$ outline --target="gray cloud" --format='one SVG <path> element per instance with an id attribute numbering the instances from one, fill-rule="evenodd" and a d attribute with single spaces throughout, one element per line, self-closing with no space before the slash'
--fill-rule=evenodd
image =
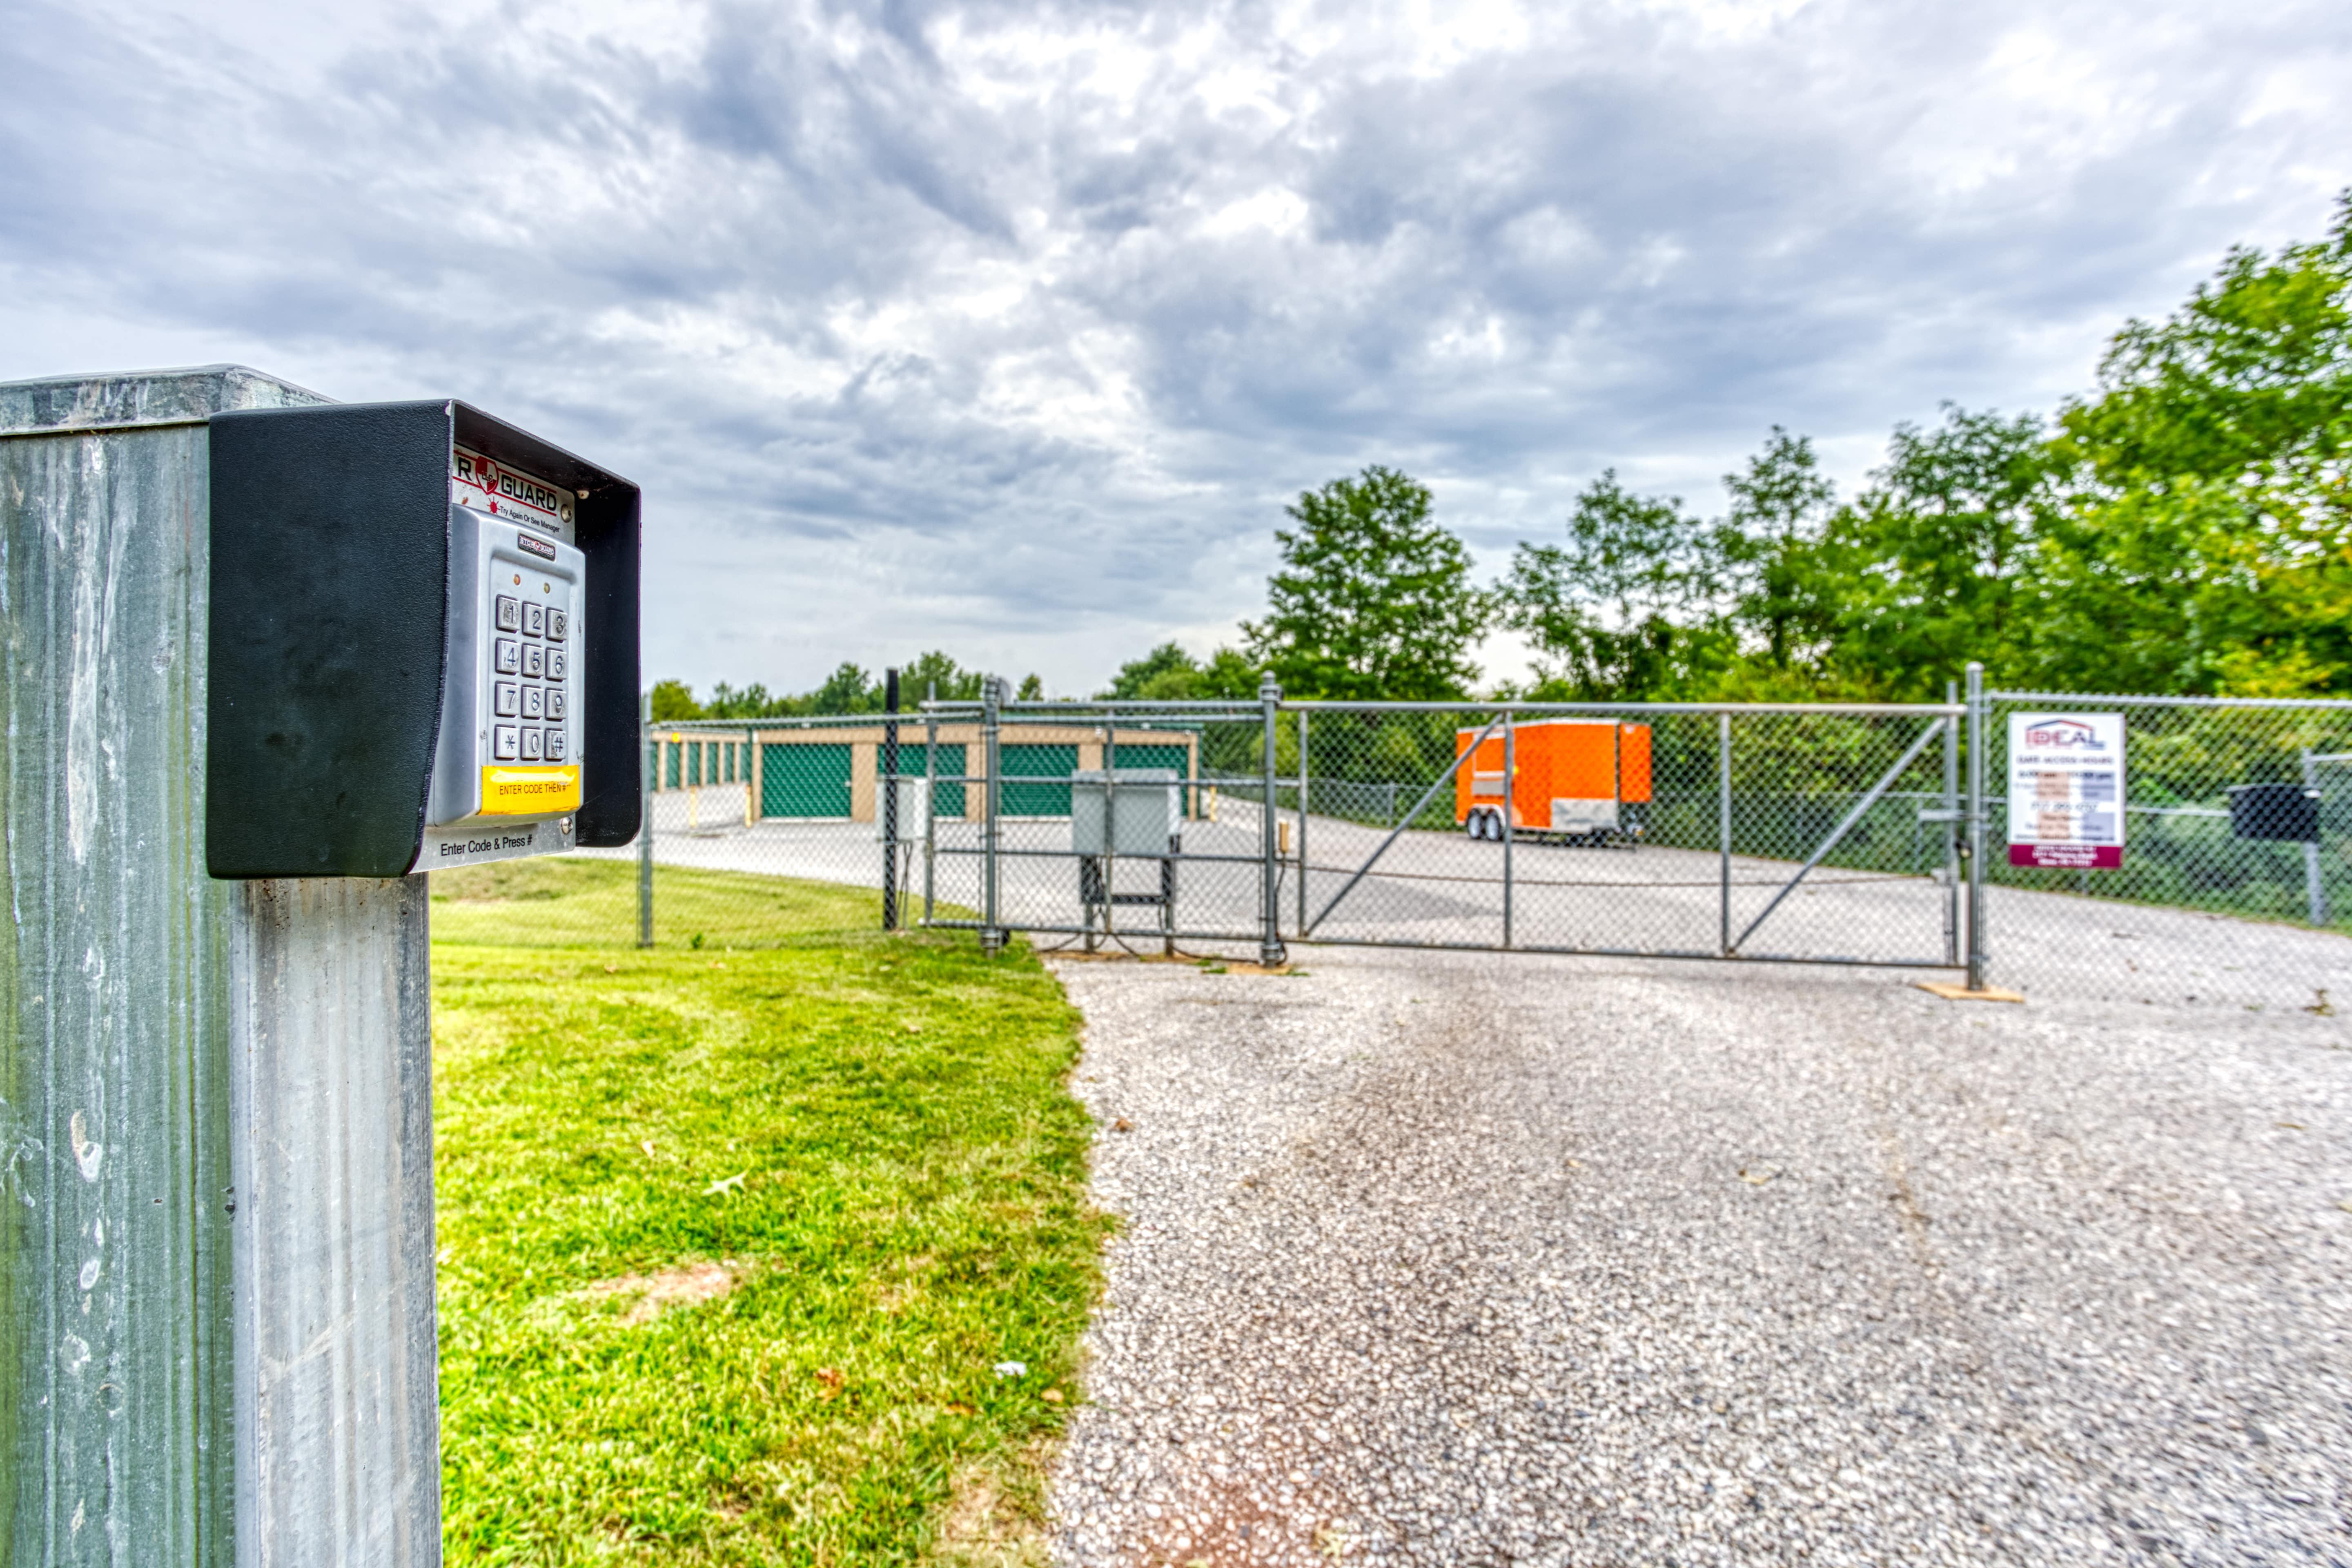
<path id="1" fill-rule="evenodd" d="M 2077 4 L 1455 5 L 1419 23 L 1363 5 L 724 5 L 593 13 L 526 5 L 351 12 L 330 35 L 296 9 L 182 14 L 32 3 L 0 37 L 0 373 L 5 375 L 236 356 L 347 398 L 457 393 L 631 472 L 647 485 L 654 537 L 647 663 L 657 671 L 802 686 L 845 656 L 871 664 L 937 643 L 1072 689 L 1170 631 L 1204 638 L 1255 608 L 1286 498 L 1370 460 L 1420 473 L 1490 565 L 1604 465 L 1714 505 L 1713 482 L 1777 422 L 1815 434 L 1853 476 L 1896 418 L 1929 416 L 1939 399 L 2040 407 L 2086 384 L 2103 338 L 2127 313 L 2166 310 L 2230 243 L 2315 233 L 2352 163 L 2336 118 L 2352 71 L 2352 29 L 2336 6 Z"/>

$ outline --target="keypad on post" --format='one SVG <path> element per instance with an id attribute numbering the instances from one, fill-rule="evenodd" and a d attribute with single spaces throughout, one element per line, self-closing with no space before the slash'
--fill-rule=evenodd
<path id="1" fill-rule="evenodd" d="M 507 593 L 493 594 L 493 626 L 501 636 L 493 637 L 492 662 L 494 675 L 510 678 L 492 681 L 492 717 L 499 721 L 491 728 L 493 762 L 564 763 L 571 751 L 562 722 L 569 715 L 564 685 L 569 668 L 566 650 L 549 645 L 567 642 L 570 627 L 569 611 Z"/>

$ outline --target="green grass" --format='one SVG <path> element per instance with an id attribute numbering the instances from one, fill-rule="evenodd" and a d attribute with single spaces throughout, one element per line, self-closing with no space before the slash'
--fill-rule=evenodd
<path id="1" fill-rule="evenodd" d="M 874 894 L 716 873 L 686 874 L 709 917 L 700 951 L 633 949 L 633 866 L 548 859 L 435 877 L 437 1175 L 446 1551 L 452 1563 L 887 1563 L 1034 1556 L 1041 1456 L 1075 1401 L 1076 1342 L 1097 1290 L 1103 1221 L 1085 1198 L 1088 1119 L 1066 1091 L 1078 1021 L 1055 984 L 1024 952 L 985 960 L 969 941 L 865 930 Z M 618 1281 L 700 1265 L 731 1289 L 665 1306 Z M 1027 1377 L 998 1379 L 1003 1361 L 1027 1363 Z"/>
<path id="2" fill-rule="evenodd" d="M 635 866 L 617 861 L 547 858 L 500 863 L 434 876 L 433 938 L 436 944 L 633 948 L 638 921 Z M 880 940 L 880 891 L 792 879 L 660 867 L 656 871 L 656 934 L 663 944 L 736 949 L 838 944 L 845 941 Z"/>

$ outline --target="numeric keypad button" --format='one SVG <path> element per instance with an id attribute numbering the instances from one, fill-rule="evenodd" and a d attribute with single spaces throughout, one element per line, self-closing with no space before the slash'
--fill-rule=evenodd
<path id="1" fill-rule="evenodd" d="M 494 750 L 494 761 L 516 761 L 519 755 L 519 727 L 514 725 L 498 725 L 493 728 Z"/>
<path id="2" fill-rule="evenodd" d="M 521 673 L 528 679 L 540 679 L 544 672 L 545 650 L 537 645 L 525 645 L 521 651 Z"/>
<path id="3" fill-rule="evenodd" d="M 522 761 L 538 761 L 542 759 L 541 731 L 536 727 L 525 726 L 521 731 Z"/>
<path id="4" fill-rule="evenodd" d="M 519 643 L 511 639 L 501 638 L 494 640 L 494 670 L 501 674 L 515 674 L 520 668 L 520 657 Z"/>
<path id="5" fill-rule="evenodd" d="M 568 667 L 568 655 L 562 650 L 551 648 L 546 650 L 546 664 L 547 679 L 559 681 L 565 679 Z"/>
<path id="6" fill-rule="evenodd" d="M 521 717 L 527 720 L 540 720 L 542 715 L 542 689 L 536 686 L 525 686 L 521 693 Z"/>
<path id="7" fill-rule="evenodd" d="M 519 631 L 521 623 L 520 600 L 514 596 L 499 595 L 495 598 L 495 624 L 498 630 L 510 632 Z"/>
<path id="8" fill-rule="evenodd" d="M 548 689 L 544 697 L 544 716 L 551 721 L 560 721 L 565 717 L 565 693 L 559 689 Z"/>
<path id="9" fill-rule="evenodd" d="M 516 717 L 520 710 L 519 686 L 512 682 L 499 682 L 494 684 L 494 714 L 502 717 Z"/>
<path id="10" fill-rule="evenodd" d="M 565 742 L 562 730 L 551 728 L 545 731 L 544 751 L 545 761 L 561 762 L 565 759 Z"/>
<path id="11" fill-rule="evenodd" d="M 530 603 L 522 605 L 522 634 L 528 637 L 539 637 L 544 636 L 546 610 L 544 605 L 535 603 Z"/>
<path id="12" fill-rule="evenodd" d="M 545 632 L 547 638 L 551 641 L 564 641 L 568 632 L 568 613 L 562 609 L 551 606 L 547 611 Z"/>

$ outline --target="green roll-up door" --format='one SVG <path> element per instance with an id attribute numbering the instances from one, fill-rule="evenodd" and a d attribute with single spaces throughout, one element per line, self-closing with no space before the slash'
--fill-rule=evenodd
<path id="1" fill-rule="evenodd" d="M 775 817 L 811 817 L 847 819 L 851 815 L 851 785 L 853 749 L 849 744 L 764 743 L 761 761 L 761 816 Z"/>
<path id="2" fill-rule="evenodd" d="M 730 784 L 737 782 L 737 744 L 731 742 L 722 743 L 723 777 L 725 782 Z"/>
<path id="3" fill-rule="evenodd" d="M 667 787 L 673 790 L 681 787 L 682 745 L 677 742 L 668 742 L 666 748 L 668 753 L 667 772 Z"/>
<path id="4" fill-rule="evenodd" d="M 698 787 L 702 784 L 703 765 L 703 743 L 698 742 L 688 742 L 687 773 L 687 783 L 689 787 Z"/>
<path id="5" fill-rule="evenodd" d="M 1068 816 L 1071 813 L 1070 776 L 1077 767 L 1076 745 L 1002 745 L 1000 752 L 1003 784 L 999 803 L 1002 814 L 1008 816 Z M 1054 783 L 1016 783 L 1022 779 L 1053 779 Z"/>
<path id="6" fill-rule="evenodd" d="M 965 785 L 961 783 L 942 783 L 934 786 L 933 816 L 944 819 L 961 819 L 966 810 Z M 936 747 L 935 771 L 940 776 L 953 777 L 966 773 L 966 748 L 960 744 L 940 744 Z M 908 767 L 908 760 L 902 756 L 902 771 Z"/>

